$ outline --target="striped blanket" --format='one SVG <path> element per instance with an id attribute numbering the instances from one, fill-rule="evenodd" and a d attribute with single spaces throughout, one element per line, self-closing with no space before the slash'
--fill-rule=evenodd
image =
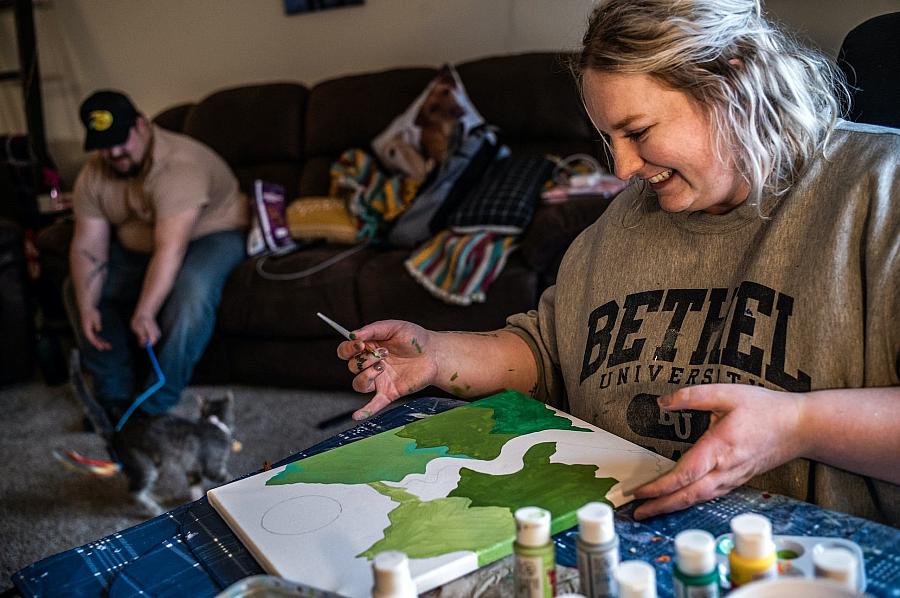
<path id="1" fill-rule="evenodd" d="M 372 156 L 360 149 L 350 149 L 341 154 L 338 160 L 332 164 L 330 171 L 331 185 L 329 193 L 330 197 L 342 197 L 341 188 L 351 188 L 354 192 L 348 207 L 351 213 L 357 217 L 359 229 L 357 237 L 362 240 L 378 240 L 383 237 L 391 222 L 406 210 L 416 196 L 420 183 L 410 177 L 403 175 L 388 175 L 381 171 Z"/>
<path id="2" fill-rule="evenodd" d="M 460 234 L 444 229 L 416 250 L 404 263 L 409 273 L 433 295 L 449 303 L 461 305 L 469 305 L 474 302 L 484 302 L 488 288 L 502 270 L 509 255 L 515 248 L 515 236 L 486 232 Z"/>

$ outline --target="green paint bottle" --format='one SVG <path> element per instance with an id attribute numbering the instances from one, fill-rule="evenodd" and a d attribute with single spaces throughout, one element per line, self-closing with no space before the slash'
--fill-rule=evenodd
<path id="1" fill-rule="evenodd" d="M 715 544 L 715 539 L 710 533 L 702 530 L 685 530 L 676 535 L 674 541 L 676 553 L 675 564 L 673 568 L 673 588 L 675 598 L 719 598 L 720 592 L 718 575 L 716 567 Z"/>
<path id="2" fill-rule="evenodd" d="M 537 507 L 523 507 L 516 510 L 514 514 L 516 526 L 516 539 L 514 543 L 514 581 L 516 598 L 549 598 L 556 595 L 556 577 L 555 548 L 550 538 L 551 516 L 548 510 Z"/>

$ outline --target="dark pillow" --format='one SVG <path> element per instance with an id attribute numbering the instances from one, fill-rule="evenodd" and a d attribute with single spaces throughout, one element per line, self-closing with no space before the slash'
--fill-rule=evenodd
<path id="1" fill-rule="evenodd" d="M 543 186 L 551 176 L 553 165 L 544 155 L 512 155 L 494 162 L 449 217 L 446 225 L 456 232 L 469 233 L 481 231 L 512 235 L 520 234 L 529 224 L 534 214 Z"/>

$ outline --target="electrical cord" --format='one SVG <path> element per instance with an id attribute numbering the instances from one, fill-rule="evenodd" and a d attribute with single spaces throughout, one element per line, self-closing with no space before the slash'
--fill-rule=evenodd
<path id="1" fill-rule="evenodd" d="M 277 255 L 267 255 L 262 257 L 256 262 L 255 267 L 256 272 L 263 278 L 267 280 L 280 281 L 288 281 L 301 279 L 310 276 L 323 270 L 356 253 L 369 246 L 369 241 L 359 244 L 325 260 L 317 265 L 310 267 L 298 272 L 284 273 L 285 274 L 266 272 L 263 268 L 265 263 L 269 257 L 280 257 Z"/>

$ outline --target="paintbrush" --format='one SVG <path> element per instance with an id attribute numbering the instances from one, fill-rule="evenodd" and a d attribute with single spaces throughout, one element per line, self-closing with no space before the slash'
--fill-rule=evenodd
<path id="1" fill-rule="evenodd" d="M 355 340 L 356 337 L 346 329 L 320 312 L 317 312 L 316 315 L 340 334 L 348 340 Z"/>
<path id="2" fill-rule="evenodd" d="M 356 336 L 348 330 L 318 311 L 316 315 L 340 334 L 348 340 L 355 340 Z M 377 359 L 382 359 L 382 353 L 377 350 L 367 349 L 365 350 Z"/>

